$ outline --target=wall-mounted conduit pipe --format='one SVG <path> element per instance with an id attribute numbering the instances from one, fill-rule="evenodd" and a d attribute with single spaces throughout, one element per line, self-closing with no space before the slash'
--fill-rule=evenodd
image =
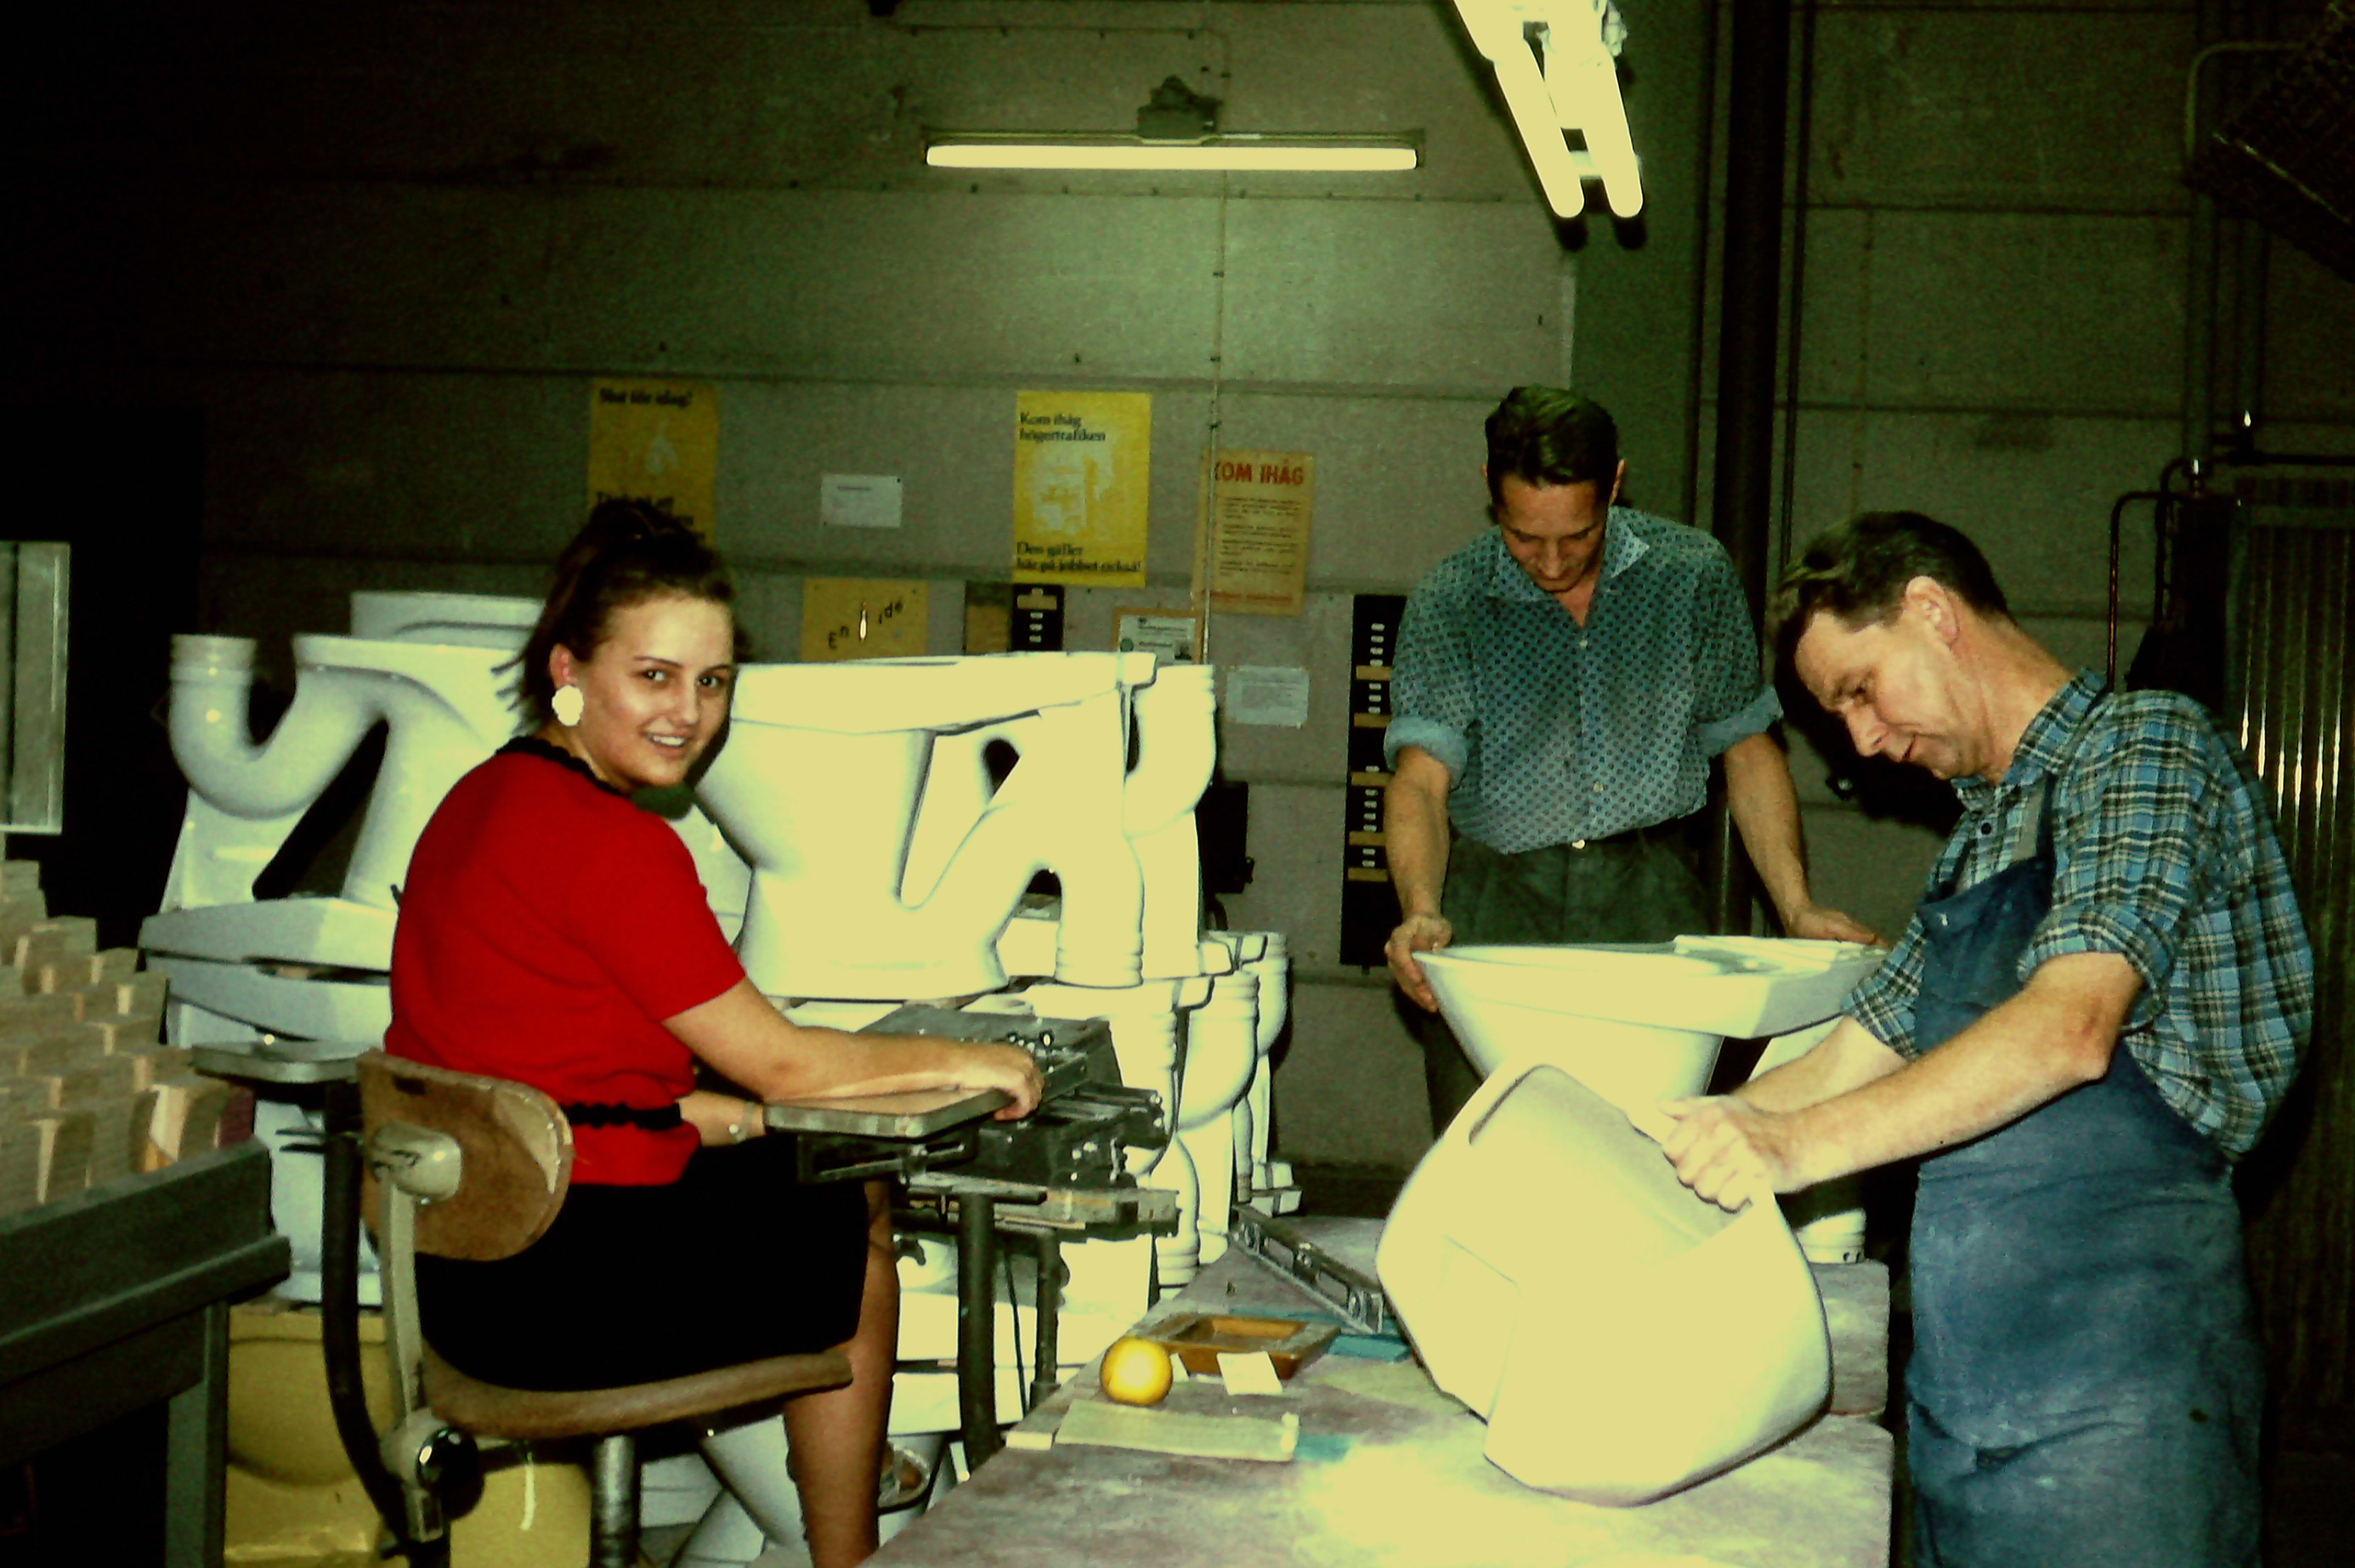
<path id="1" fill-rule="evenodd" d="M 1764 609 L 1769 544 L 1791 19 L 1790 0 L 1733 0 L 1721 299 L 1712 527 L 1733 560 L 1755 618 Z M 1711 815 L 1712 923 L 1720 932 L 1747 932 L 1750 920 L 1750 885 L 1741 868 L 1731 816 L 1721 805 Z"/>

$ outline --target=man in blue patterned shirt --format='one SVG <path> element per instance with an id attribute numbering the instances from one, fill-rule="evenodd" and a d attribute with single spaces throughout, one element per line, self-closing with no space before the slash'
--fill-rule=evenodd
<path id="1" fill-rule="evenodd" d="M 1402 990 L 1429 1013 L 1438 1006 L 1415 955 L 1455 943 L 1657 942 L 1710 927 L 1685 821 L 1705 804 L 1710 760 L 1723 756 L 1731 813 L 1785 931 L 1790 935 L 1870 942 L 1870 931 L 1810 900 L 1794 791 L 1785 754 L 1770 731 L 1781 707 L 1762 676 L 1757 639 L 1739 581 L 1721 546 L 1701 531 L 1614 505 L 1625 473 L 1610 414 L 1567 389 L 1516 388 L 1488 418 L 1487 478 L 1497 528 L 1447 557 L 1416 588 L 1401 628 L 1384 752 L 1393 773 L 1384 800 L 1387 859 L 1403 917 L 1389 941 L 1386 958 Z M 1481 1082 L 1453 1036 L 1433 1019 L 1423 1030 L 1433 1134 L 1444 1129 Z"/>
<path id="2" fill-rule="evenodd" d="M 2248 768 L 2196 702 L 2158 690 L 2105 696 L 2091 675 L 2073 675 L 2016 623 L 1983 557 L 1962 534 L 1914 513 L 1870 514 L 1816 540 L 1785 582 L 1784 635 L 1798 676 L 1867 754 L 1883 754 L 1955 781 L 1966 811 L 1901 942 L 1822 1046 L 1729 1097 L 1668 1103 L 1663 1142 L 1687 1184 L 1728 1208 L 1880 1164 L 1922 1155 L 1910 1252 L 1914 1350 L 1907 1371 L 1909 1462 L 1918 1500 L 1916 1561 L 1946 1568 L 2039 1563 L 2176 1568 L 2257 1563 L 2263 1370 L 2230 1175 L 2284 1098 L 2312 1019 L 2313 962 L 2283 856 Z"/>

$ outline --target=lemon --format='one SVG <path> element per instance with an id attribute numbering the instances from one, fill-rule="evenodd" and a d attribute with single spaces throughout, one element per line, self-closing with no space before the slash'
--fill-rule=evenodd
<path id="1" fill-rule="evenodd" d="M 1134 1405 L 1150 1405 L 1159 1403 L 1167 1393 L 1174 1381 L 1171 1360 L 1164 1346 L 1132 1336 L 1116 1340 L 1104 1353 L 1100 1372 L 1103 1390 L 1113 1401 Z"/>

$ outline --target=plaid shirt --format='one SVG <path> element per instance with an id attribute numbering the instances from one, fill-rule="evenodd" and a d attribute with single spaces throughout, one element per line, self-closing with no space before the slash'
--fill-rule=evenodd
<path id="1" fill-rule="evenodd" d="M 2113 697 L 2088 720 L 2101 684 L 2087 672 L 2072 680 L 2030 722 L 2001 782 L 1956 781 L 1966 812 L 1932 874 L 1931 887 L 1971 885 L 2002 869 L 2028 790 L 2067 759 L 2050 797 L 2057 859 L 2052 907 L 2018 963 L 2021 981 L 2050 958 L 2084 951 L 2118 954 L 2144 981 L 2122 1038 L 2168 1103 L 2230 1157 L 2247 1153 L 2286 1093 L 2312 1021 L 2315 986 L 2311 954 L 2284 858 L 2251 773 L 2198 704 L 2176 694 L 2148 690 Z M 1886 963 L 1850 997 L 1847 1010 L 1887 1046 L 1910 1059 L 1920 1054 L 1912 1033 L 1926 943 L 1917 913 Z"/>
<path id="2" fill-rule="evenodd" d="M 1526 574 L 1493 528 L 1436 565 L 1415 590 L 1403 616 L 1384 747 L 1389 766 L 1409 744 L 1427 751 L 1450 771 L 1450 822 L 1458 831 L 1506 854 L 1656 825 L 1699 810 L 1706 803 L 1710 760 L 1780 717 L 1778 699 L 1762 678 L 1757 638 L 1739 581 L 1721 546 L 1702 531 L 1625 507 L 1613 507 L 1606 525 L 1600 577 L 1584 626 Z"/>

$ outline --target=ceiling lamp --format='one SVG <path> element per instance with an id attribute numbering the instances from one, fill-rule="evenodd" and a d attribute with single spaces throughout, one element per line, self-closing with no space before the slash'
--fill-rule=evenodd
<path id="1" fill-rule="evenodd" d="M 1619 91 L 1615 62 L 1626 32 L 1614 0 L 1453 0 L 1475 44 L 1495 68 L 1497 80 L 1551 209 L 1563 219 L 1578 217 L 1584 208 L 1583 178 L 1600 178 L 1611 211 L 1621 219 L 1634 218 L 1643 207 L 1639 169 Z M 1572 148 L 1565 132 L 1580 132 L 1584 147 Z"/>
<path id="2" fill-rule="evenodd" d="M 1415 169 L 1420 164 L 1420 138 L 1412 135 L 1220 133 L 1215 124 L 1219 101 L 1195 94 L 1176 76 L 1166 79 L 1138 112 L 1136 133 L 927 132 L 926 162 L 930 166 L 962 169 L 1301 172 L 1393 172 Z"/>

